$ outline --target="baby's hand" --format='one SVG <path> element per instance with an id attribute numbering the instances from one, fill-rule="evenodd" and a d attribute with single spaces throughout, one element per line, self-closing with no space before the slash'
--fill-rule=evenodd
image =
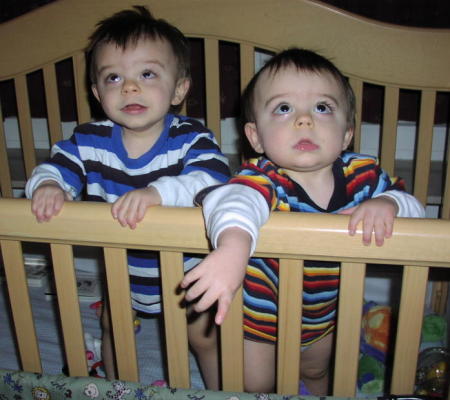
<path id="1" fill-rule="evenodd" d="M 124 227 L 128 225 L 131 229 L 135 229 L 137 225 L 144 217 L 148 207 L 161 204 L 161 198 L 158 191 L 153 186 L 130 191 L 119 197 L 113 205 L 111 210 L 113 218 L 118 220 L 120 224 Z"/>
<path id="2" fill-rule="evenodd" d="M 370 245 L 373 232 L 375 235 L 375 242 L 377 246 L 382 246 L 385 238 L 389 238 L 392 236 L 394 219 L 398 211 L 398 206 L 394 200 L 386 196 L 381 196 L 365 201 L 358 206 L 351 209 L 345 210 L 339 214 L 351 214 L 351 216 L 348 227 L 349 233 L 351 236 L 355 235 L 357 226 L 360 221 L 362 221 L 363 235 L 363 241 L 364 245 Z"/>
<path id="3" fill-rule="evenodd" d="M 198 312 L 204 311 L 210 307 L 217 301 L 218 303 L 217 312 L 215 318 L 215 323 L 219 325 L 222 324 L 229 309 L 234 296 L 244 279 L 246 268 L 248 263 L 250 244 L 251 239 L 249 234 L 238 228 L 229 228 L 221 234 L 221 236 L 218 248 L 213 251 L 196 267 L 186 274 L 180 285 L 184 289 L 188 288 L 186 292 L 185 299 L 189 302 L 198 299 L 194 306 L 194 310 Z M 232 230 L 234 235 L 233 240 L 221 242 L 224 232 L 230 233 Z M 238 230 L 237 234 L 234 230 Z"/>
<path id="4" fill-rule="evenodd" d="M 46 222 L 59 213 L 66 199 L 70 200 L 70 196 L 66 194 L 62 188 L 54 181 L 46 181 L 41 184 L 33 193 L 31 207 L 31 212 L 35 215 L 38 222 Z"/>

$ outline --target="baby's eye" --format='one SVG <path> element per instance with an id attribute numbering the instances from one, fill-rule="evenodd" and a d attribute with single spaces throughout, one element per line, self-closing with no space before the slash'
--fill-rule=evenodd
<path id="1" fill-rule="evenodd" d="M 150 79 L 155 77 L 155 73 L 151 72 L 153 71 L 147 70 L 143 72 L 142 75 L 144 79 Z"/>
<path id="2" fill-rule="evenodd" d="M 333 107 L 329 104 L 325 103 L 321 102 L 323 103 L 318 103 L 315 107 L 315 111 L 318 111 L 316 112 L 324 114 L 326 113 L 330 113 L 333 111 Z"/>
<path id="3" fill-rule="evenodd" d="M 274 113 L 277 114 L 284 114 L 292 112 L 292 108 L 289 104 L 285 103 L 282 103 L 275 108 Z"/>
<path id="4" fill-rule="evenodd" d="M 106 82 L 109 83 L 116 83 L 120 81 L 121 79 L 121 77 L 119 75 L 115 74 L 109 74 L 106 78 Z"/>

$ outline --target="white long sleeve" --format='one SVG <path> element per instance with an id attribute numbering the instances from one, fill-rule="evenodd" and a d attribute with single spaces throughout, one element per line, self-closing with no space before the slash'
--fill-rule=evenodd
<path id="1" fill-rule="evenodd" d="M 207 233 L 214 248 L 217 248 L 217 241 L 221 232 L 227 228 L 232 227 L 238 227 L 248 232 L 252 238 L 252 245 L 250 255 L 254 252 L 260 229 L 262 225 L 267 222 L 270 214 L 267 203 L 262 195 L 252 188 L 238 184 L 227 184 L 212 191 L 204 198 L 202 203 Z"/>
<path id="2" fill-rule="evenodd" d="M 148 185 L 158 190 L 161 198 L 161 205 L 166 206 L 191 207 L 194 205 L 193 200 L 196 194 L 201 190 L 208 187 L 222 183 L 222 182 L 214 178 L 207 172 L 197 170 L 184 175 L 162 177 Z"/>
<path id="3" fill-rule="evenodd" d="M 398 210 L 397 217 L 421 218 L 425 218 L 425 210 L 422 204 L 413 196 L 405 192 L 396 190 L 391 190 L 382 193 L 374 197 L 380 197 L 384 196 L 388 197 L 392 199 L 397 203 L 399 211 Z"/>

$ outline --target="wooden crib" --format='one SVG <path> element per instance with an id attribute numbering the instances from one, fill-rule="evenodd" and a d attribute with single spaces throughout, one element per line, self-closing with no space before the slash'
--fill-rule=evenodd
<path id="1" fill-rule="evenodd" d="M 225 138 L 222 128 L 226 104 L 223 100 L 233 84 L 238 94 L 255 72 L 255 57 L 295 45 L 313 49 L 332 59 L 349 79 L 357 97 L 357 126 L 353 149 L 361 150 L 363 118 L 377 102 L 364 96 L 380 89 L 382 102 L 379 115 L 381 129 L 378 152 L 382 167 L 393 175 L 400 165 L 396 160 L 397 134 L 404 96 L 412 95 L 414 100 L 415 134 L 414 158 L 410 162 L 410 191 L 424 204 L 434 207 L 437 218 L 396 220 L 394 236 L 381 248 L 362 246 L 360 236 L 348 237 L 346 216 L 275 213 L 263 228 L 256 255 L 280 257 L 281 261 L 277 379 L 277 393 L 297 394 L 300 354 L 298 342 L 300 328 L 302 273 L 303 260 L 334 260 L 342 262 L 333 386 L 333 396 L 355 396 L 361 320 L 366 264 L 387 264 L 403 269 L 402 288 L 389 393 L 413 393 L 425 298 L 430 267 L 446 268 L 450 267 L 450 151 L 448 147 L 450 74 L 450 30 L 414 29 L 379 23 L 342 12 L 312 0 L 164 0 L 144 0 L 152 12 L 177 26 L 199 46 L 202 59 L 196 57 L 194 66 L 202 82 L 195 88 L 204 102 L 204 113 L 199 115 L 222 143 Z M 120 380 L 139 381 L 135 349 L 125 252 L 127 248 L 161 250 L 164 315 L 170 386 L 180 388 L 190 387 L 185 310 L 178 305 L 182 295 L 176 289 L 182 275 L 182 254 L 209 252 L 200 209 L 153 207 L 135 231 L 124 230 L 111 218 L 108 204 L 80 202 L 67 203 L 59 216 L 47 224 L 36 224 L 28 200 L 16 198 L 37 162 L 48 155 L 48 149 L 37 148 L 32 116 L 36 100 L 43 106 L 50 144 L 62 138 L 63 108 L 72 103 L 76 123 L 90 121 L 92 115 L 85 83 L 85 62 L 83 49 L 96 22 L 114 12 L 135 5 L 135 0 L 88 1 L 60 0 L 0 25 L 0 85 L 1 113 L 15 111 L 20 135 L 20 149 L 8 147 L 4 124 L 0 124 L 0 239 L 11 307 L 23 371 L 42 372 L 25 277 L 21 241 L 50 243 L 68 368 L 71 376 L 87 376 L 87 370 L 73 264 L 72 245 L 103 247 L 106 267 L 108 291 L 116 295 L 110 299 Z M 243 391 L 242 300 L 239 294 L 221 331 L 222 390 L 238 392 Z M 444 158 L 437 163 L 433 158 L 433 127 L 443 108 Z M 433 301 L 440 312 L 446 307 L 446 284 L 438 283 Z M 429 184 L 436 164 L 439 172 L 439 195 L 429 195 Z M 225 54 L 234 54 L 237 61 L 236 80 L 230 70 Z M 61 66 L 68 64 L 73 72 L 69 83 L 60 77 Z M 195 101 L 188 102 L 185 112 L 196 114 Z M 227 74 L 233 77 L 232 82 L 223 80 Z M 223 47 L 231 46 L 229 53 Z"/>

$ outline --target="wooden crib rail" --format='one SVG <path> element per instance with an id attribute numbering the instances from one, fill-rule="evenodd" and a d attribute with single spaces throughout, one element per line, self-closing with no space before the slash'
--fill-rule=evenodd
<path id="1" fill-rule="evenodd" d="M 121 227 L 110 215 L 110 206 L 104 203 L 66 202 L 61 214 L 48 223 L 37 223 L 30 211 L 30 201 L 22 199 L 0 199 L 0 239 L 14 321 L 23 370 L 41 372 L 40 358 L 30 309 L 20 243 L 28 241 L 51 243 L 52 257 L 66 353 L 71 375 L 87 375 L 86 362 L 84 358 L 82 331 L 76 294 L 71 245 L 84 245 L 104 247 L 108 289 L 113 294 L 111 308 L 119 373 L 121 379 L 135 381 L 139 379 L 134 343 L 125 248 L 149 249 L 161 251 L 164 312 L 170 384 L 175 387 L 190 387 L 185 310 L 178 305 L 183 295 L 176 290 L 182 275 L 182 252 L 205 253 L 209 252 L 200 209 L 156 207 L 149 209 L 143 222 L 133 231 Z M 334 396 L 353 396 L 355 392 L 365 263 L 386 263 L 404 265 L 403 281 L 391 389 L 392 394 L 411 393 L 413 389 L 429 266 L 450 268 L 450 221 L 425 219 L 396 219 L 394 236 L 381 247 L 362 245 L 360 232 L 354 237 L 347 236 L 347 216 L 275 213 L 263 228 L 257 249 L 257 255 L 281 257 L 280 290 L 280 337 L 278 345 L 278 393 L 296 394 L 301 355 L 297 340 L 300 326 L 298 317 L 301 305 L 301 268 L 305 259 L 342 261 L 334 383 Z M 242 300 L 239 293 L 233 304 L 233 311 L 228 317 L 222 329 L 223 390 L 243 391 Z"/>

